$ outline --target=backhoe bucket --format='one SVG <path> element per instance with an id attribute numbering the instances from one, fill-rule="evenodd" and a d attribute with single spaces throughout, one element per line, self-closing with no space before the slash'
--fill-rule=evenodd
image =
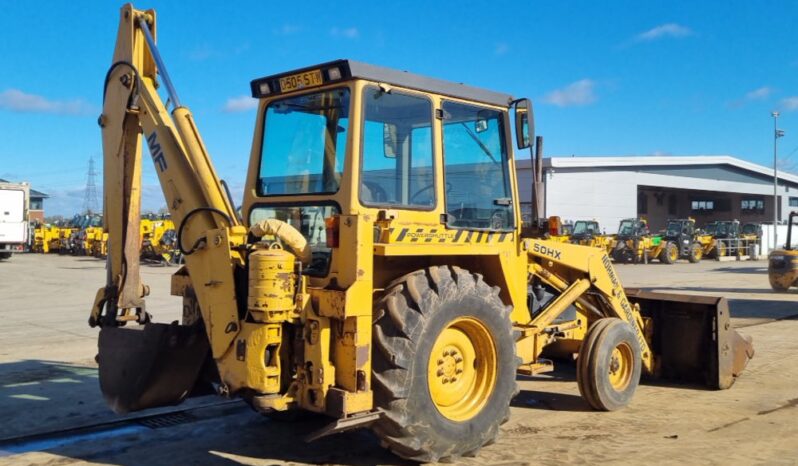
<path id="1" fill-rule="evenodd" d="M 99 378 L 101 390 L 106 401 L 114 411 L 121 414 L 153 407 L 178 404 L 190 394 L 198 379 L 209 351 L 209 347 L 204 329 L 200 325 L 184 326 L 173 324 L 149 323 L 141 326 L 125 327 L 105 327 L 100 330 L 98 345 Z"/>
<path id="2" fill-rule="evenodd" d="M 627 296 L 631 302 L 639 304 L 642 316 L 652 320 L 650 340 L 656 363 L 654 377 L 689 383 L 700 383 L 714 389 L 727 389 L 732 385 L 754 354 L 751 338 L 742 336 L 731 327 L 728 303 L 725 298 L 652 292 L 635 289 L 626 289 Z"/>

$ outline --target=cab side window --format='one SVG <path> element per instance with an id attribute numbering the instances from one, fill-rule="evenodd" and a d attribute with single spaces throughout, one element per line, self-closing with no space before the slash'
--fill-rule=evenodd
<path id="1" fill-rule="evenodd" d="M 511 188 L 508 169 L 503 116 L 501 112 L 476 106 L 444 101 L 442 105 L 443 117 L 443 138 L 446 211 L 450 227 L 502 230 L 512 229 L 514 225 Z"/>
<path id="2" fill-rule="evenodd" d="M 371 205 L 399 206 L 422 209 L 433 209 L 435 201 L 432 140 L 432 104 L 428 99 L 394 91 L 387 92 L 375 87 L 369 87 L 364 90 L 364 121 L 359 196 L 362 204 Z"/>

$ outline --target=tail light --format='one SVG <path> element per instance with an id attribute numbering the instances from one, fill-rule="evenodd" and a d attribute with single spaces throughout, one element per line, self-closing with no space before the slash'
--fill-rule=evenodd
<path id="1" fill-rule="evenodd" d="M 339 245 L 339 216 L 335 215 L 330 217 L 325 218 L 326 244 L 327 248 L 337 248 Z"/>

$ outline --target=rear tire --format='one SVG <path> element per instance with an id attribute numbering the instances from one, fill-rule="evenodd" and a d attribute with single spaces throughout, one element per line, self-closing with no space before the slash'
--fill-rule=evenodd
<path id="1" fill-rule="evenodd" d="M 690 253 L 688 259 L 690 263 L 697 263 L 701 260 L 703 255 L 703 251 L 700 245 L 701 244 L 693 243 L 690 248 Z"/>
<path id="2" fill-rule="evenodd" d="M 375 306 L 373 369 L 372 381 L 376 405 L 386 414 L 372 426 L 382 445 L 401 457 L 417 461 L 430 462 L 473 454 L 497 437 L 500 425 L 509 418 L 509 403 L 517 392 L 516 371 L 518 364 L 509 308 L 501 302 L 498 288 L 488 286 L 481 276 L 456 267 L 437 266 L 417 271 L 395 280 Z"/>
<path id="3" fill-rule="evenodd" d="M 782 285 L 772 277 L 769 277 L 769 279 L 770 285 L 773 291 L 777 292 L 784 293 L 789 291 L 789 287 L 785 287 Z"/>
<path id="4" fill-rule="evenodd" d="M 660 254 L 659 258 L 660 262 L 667 264 L 673 264 L 677 259 L 678 261 L 679 253 L 678 246 L 672 242 L 668 242 L 663 249 Z"/>
<path id="5" fill-rule="evenodd" d="M 577 364 L 577 381 L 581 395 L 593 409 L 605 411 L 619 410 L 629 404 L 638 385 L 642 368 L 641 350 L 631 325 L 617 318 L 603 318 L 595 322 L 590 328 L 580 348 Z"/>

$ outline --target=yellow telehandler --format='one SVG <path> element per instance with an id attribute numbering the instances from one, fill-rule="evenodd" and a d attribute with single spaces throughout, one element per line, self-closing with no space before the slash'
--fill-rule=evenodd
<path id="1" fill-rule="evenodd" d="M 114 411 L 125 412 L 174 403 L 209 386 L 224 396 L 239 396 L 263 414 L 300 409 L 330 416 L 330 424 L 311 437 L 369 426 L 385 446 L 401 457 L 427 462 L 473 454 L 496 438 L 517 389 L 516 374 L 539 374 L 553 368 L 542 352 L 553 343 L 578 355 L 576 383 L 588 404 L 597 410 L 617 410 L 629 404 L 642 375 L 699 383 L 715 389 L 729 388 L 754 352 L 750 342 L 731 329 L 726 299 L 625 290 L 604 250 L 545 240 L 548 224 L 540 218 L 540 174 L 535 172 L 532 232 L 523 238 L 513 146 L 531 152 L 536 141 L 530 100 L 349 60 L 339 60 L 255 79 L 251 84 L 252 97 L 260 100 L 240 219 L 224 183 L 218 178 L 191 114 L 180 100 L 156 47 L 156 12 L 122 7 L 113 62 L 105 77 L 102 128 L 104 159 L 104 224 L 109 235 L 107 283 L 97 293 L 88 323 L 99 328 L 99 376 L 102 393 Z M 186 262 L 172 277 L 172 292 L 185 300 L 182 325 L 154 323 L 144 305 L 148 288 L 139 280 L 142 138 L 146 143 L 177 231 L 175 240 Z M 575 306 L 577 315 L 566 322 L 556 318 Z M 168 95 L 169 110 L 158 92 L 159 83 Z M 553 299 L 538 300 L 546 291 Z"/>

